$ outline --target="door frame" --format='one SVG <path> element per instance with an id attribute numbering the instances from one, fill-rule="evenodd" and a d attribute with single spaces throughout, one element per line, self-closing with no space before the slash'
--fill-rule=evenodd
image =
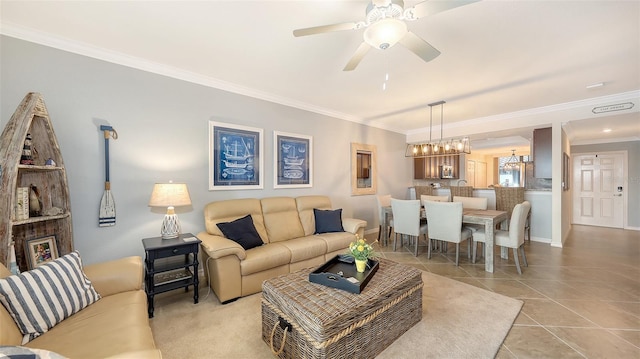
<path id="1" fill-rule="evenodd" d="M 592 156 L 597 155 L 622 155 L 623 177 L 623 190 L 622 194 L 623 202 L 622 214 L 623 218 L 623 225 L 622 229 L 628 229 L 628 193 L 629 189 L 628 172 L 628 150 L 616 150 L 612 151 L 596 151 L 576 153 L 571 153 L 571 172 L 573 170 L 577 156 L 590 155 Z M 572 188 L 576 188 L 580 184 L 574 182 L 575 180 L 573 173 L 570 173 L 571 183 Z M 573 197 L 573 189 L 570 189 L 571 193 L 572 211 L 575 211 Z M 571 220 L 573 226 L 573 217 L 572 215 Z M 608 228 L 616 228 L 614 227 L 605 227 Z"/>

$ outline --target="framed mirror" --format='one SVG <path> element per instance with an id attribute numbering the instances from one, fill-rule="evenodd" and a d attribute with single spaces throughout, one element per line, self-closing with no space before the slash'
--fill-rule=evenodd
<path id="1" fill-rule="evenodd" d="M 375 145 L 371 145 L 355 143 L 351 143 L 351 185 L 352 195 L 366 195 L 375 194 L 377 191 L 377 155 Z"/>

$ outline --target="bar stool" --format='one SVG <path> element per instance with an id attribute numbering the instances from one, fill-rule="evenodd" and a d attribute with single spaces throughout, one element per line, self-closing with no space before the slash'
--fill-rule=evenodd
<path id="1" fill-rule="evenodd" d="M 451 186 L 450 188 L 451 198 L 452 198 L 456 196 L 467 197 L 473 197 L 473 187 L 471 186 Z"/>
<path id="2" fill-rule="evenodd" d="M 494 188 L 496 200 L 496 210 L 505 211 L 508 213 L 507 228 L 515 205 L 525 201 L 524 195 L 525 191 L 525 187 L 496 187 Z M 530 227 L 530 219 L 531 211 L 529 211 L 525 223 L 526 239 L 531 240 Z"/>

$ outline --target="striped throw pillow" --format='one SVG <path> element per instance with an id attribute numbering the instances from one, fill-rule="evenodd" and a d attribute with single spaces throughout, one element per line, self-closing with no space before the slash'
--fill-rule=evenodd
<path id="1" fill-rule="evenodd" d="M 101 298 L 82 270 L 82 263 L 79 253 L 76 251 L 42 265 L 32 270 L 5 278 L 0 280 L 0 300 L 14 320 L 24 336 L 22 341 L 23 345 L 46 332 L 60 322 Z"/>

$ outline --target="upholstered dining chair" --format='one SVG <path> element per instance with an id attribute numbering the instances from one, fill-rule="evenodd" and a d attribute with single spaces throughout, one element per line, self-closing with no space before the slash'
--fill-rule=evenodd
<path id="1" fill-rule="evenodd" d="M 380 241 L 382 231 L 386 230 L 386 228 L 382 228 L 382 224 L 384 219 L 385 214 L 384 207 L 388 207 L 391 206 L 391 195 L 377 195 L 376 199 L 378 211 L 378 219 L 380 224 L 379 227 L 378 237 L 378 241 Z M 389 228 L 389 232 L 388 233 L 387 238 L 390 238 L 393 227 L 393 218 L 391 218 L 387 224 Z"/>
<path id="2" fill-rule="evenodd" d="M 514 259 L 518 273 L 522 274 L 519 262 L 518 249 L 521 251 L 524 266 L 528 266 L 525 254 L 524 247 L 525 227 L 526 219 L 530 210 L 531 206 L 528 201 L 525 201 L 516 205 L 513 210 L 508 230 L 496 230 L 494 233 L 494 241 L 497 246 L 505 247 L 513 249 Z M 486 238 L 484 230 L 478 230 L 473 233 L 473 257 L 472 262 L 475 263 L 476 256 L 477 244 L 481 242 L 484 244 L 486 242 Z"/>
<path id="3" fill-rule="evenodd" d="M 486 210 L 488 207 L 488 198 L 484 197 L 475 197 L 453 196 L 453 202 L 461 202 L 463 205 L 463 209 L 475 209 Z M 478 224 L 466 224 L 465 226 L 474 232 L 479 229 L 484 227 L 484 225 Z"/>
<path id="4" fill-rule="evenodd" d="M 391 204 L 394 221 L 394 234 L 393 249 L 395 252 L 398 235 L 403 236 L 409 236 L 415 243 L 414 256 L 417 256 L 418 250 L 419 239 L 421 235 L 424 235 L 426 240 L 427 228 L 427 224 L 421 224 L 420 217 L 420 200 L 409 200 L 391 199 Z"/>
<path id="5" fill-rule="evenodd" d="M 432 240 L 437 240 L 454 243 L 456 244 L 456 258 L 455 265 L 459 266 L 459 251 L 461 242 L 467 239 L 469 244 L 468 256 L 470 259 L 471 242 L 472 234 L 470 229 L 462 227 L 463 211 L 462 203 L 458 202 L 445 202 L 425 201 L 425 208 L 427 220 L 428 234 L 428 258 L 431 259 L 431 252 Z"/>
<path id="6" fill-rule="evenodd" d="M 445 202 L 449 202 L 449 196 L 447 195 L 443 196 L 429 195 L 421 195 L 420 198 L 421 202 L 428 201 Z"/>
<path id="7" fill-rule="evenodd" d="M 486 210 L 488 207 L 488 198 L 484 197 L 471 197 L 457 196 L 453 196 L 453 202 L 460 202 L 463 204 L 463 208 L 475 209 L 479 209 Z"/>

